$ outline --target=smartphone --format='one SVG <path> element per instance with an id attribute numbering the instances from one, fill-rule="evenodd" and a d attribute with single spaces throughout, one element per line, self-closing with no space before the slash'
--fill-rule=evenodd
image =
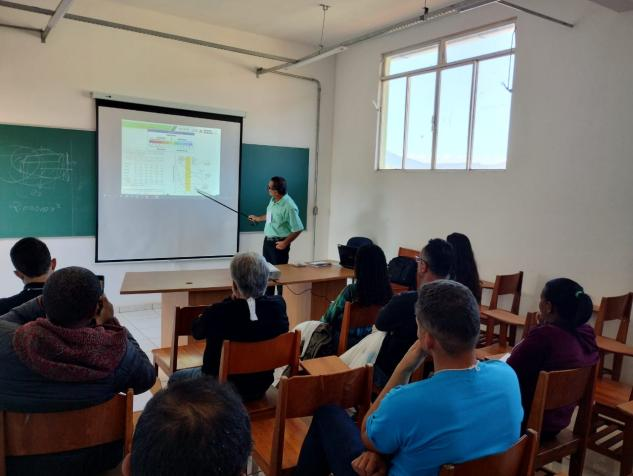
<path id="1" fill-rule="evenodd" d="M 99 281 L 101 289 L 101 294 L 105 293 L 104 292 L 105 284 L 105 279 L 104 275 L 96 275 Z"/>

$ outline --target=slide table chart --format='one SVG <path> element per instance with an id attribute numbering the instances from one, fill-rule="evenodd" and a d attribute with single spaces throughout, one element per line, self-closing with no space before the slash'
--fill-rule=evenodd
<path id="1" fill-rule="evenodd" d="M 175 309 L 180 306 L 212 304 L 221 301 L 232 294 L 229 269 L 196 270 L 141 272 L 126 272 L 120 291 L 121 294 L 140 294 L 161 293 L 161 347 L 171 347 Z M 334 264 L 324 268 L 296 267 L 292 265 L 276 265 L 281 272 L 281 277 L 270 285 L 279 284 L 284 286 L 283 296 L 285 300 L 291 329 L 297 324 L 309 319 L 317 320 L 321 317 L 329 305 L 346 285 L 348 279 L 353 277 L 353 271 Z"/>

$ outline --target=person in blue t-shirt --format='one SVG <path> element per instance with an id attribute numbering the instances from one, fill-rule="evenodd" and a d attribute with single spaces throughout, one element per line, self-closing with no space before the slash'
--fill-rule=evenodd
<path id="1" fill-rule="evenodd" d="M 295 473 L 304 476 L 335 474 L 370 476 L 386 474 L 395 475 L 437 476 L 442 464 L 462 462 L 505 451 L 518 440 L 523 413 L 517 376 L 507 364 L 497 361 L 478 363 L 474 351 L 479 335 L 479 307 L 471 291 L 455 281 L 440 280 L 421 286 L 416 306 L 416 318 L 418 326 L 418 339 L 399 363 L 385 387 L 366 415 L 360 431 L 344 410 L 334 406 L 324 406 L 316 412 L 303 446 Z M 408 384 L 411 375 L 420 366 L 427 353 L 434 359 L 435 373 L 429 379 Z"/>

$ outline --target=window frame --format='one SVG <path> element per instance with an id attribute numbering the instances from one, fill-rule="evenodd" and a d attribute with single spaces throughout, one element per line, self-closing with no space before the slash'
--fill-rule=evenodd
<path id="1" fill-rule="evenodd" d="M 517 29 L 517 16 L 485 25 L 480 27 L 464 30 L 460 32 L 387 52 L 381 55 L 378 102 L 377 113 L 378 111 L 377 138 L 375 160 L 375 171 L 409 171 L 418 172 L 441 171 L 459 171 L 463 172 L 478 171 L 502 171 L 507 170 L 507 151 L 506 154 L 506 167 L 502 169 L 472 169 L 472 157 L 474 138 L 479 64 L 483 61 L 514 55 L 512 70 L 513 84 L 516 65 L 516 46 L 511 48 L 451 62 L 446 63 L 446 44 L 452 40 L 509 25 L 514 25 L 515 36 Z M 440 100 L 442 71 L 472 64 L 469 119 L 467 145 L 466 168 L 440 169 L 436 168 L 437 150 L 438 121 L 440 109 Z M 432 121 L 433 130 L 431 164 L 430 169 L 423 169 L 405 168 L 407 157 L 408 125 L 409 116 L 410 84 L 411 78 L 435 72 L 434 111 Z M 405 78 L 406 82 L 405 91 L 405 103 L 402 159 L 400 168 L 381 168 L 381 158 L 382 142 L 385 136 L 386 118 L 384 113 L 385 107 L 385 84 L 389 81 L 401 78 Z M 438 50 L 438 60 L 436 65 L 390 75 L 386 74 L 387 62 L 388 58 L 400 54 L 427 48 L 437 46 Z"/>

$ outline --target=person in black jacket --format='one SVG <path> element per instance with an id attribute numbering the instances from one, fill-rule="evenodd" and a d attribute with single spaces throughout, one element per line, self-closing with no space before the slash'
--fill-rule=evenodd
<path id="1" fill-rule="evenodd" d="M 57 412 L 90 407 L 107 401 L 117 393 L 132 388 L 135 394 L 145 392 L 155 383 L 156 375 L 154 367 L 128 331 L 115 319 L 112 304 L 102 295 L 99 281 L 93 273 L 84 268 L 70 267 L 55 271 L 48 279 L 41 296 L 13 309 L 0 319 L 0 410 L 27 413 Z M 123 458 L 123 442 L 119 441 L 104 445 L 56 454 L 7 458 L 7 475 L 79 476 L 97 474 L 116 466 Z"/>
<path id="2" fill-rule="evenodd" d="M 418 296 L 418 291 L 408 291 L 396 295 L 381 309 L 375 324 L 378 330 L 387 332 L 375 362 L 374 371 L 374 383 L 379 387 L 384 386 L 397 365 L 417 338 L 417 326 L 415 316 L 415 306 Z M 441 279 L 448 279 L 452 268 L 454 259 L 452 246 L 445 240 L 437 238 L 429 240 L 428 244 L 421 250 L 420 256 L 416 258 L 418 265 L 418 281 L 421 286 L 427 283 Z"/>
<path id="3" fill-rule="evenodd" d="M 271 339 L 288 331 L 289 327 L 285 301 L 280 295 L 271 296 L 265 295 L 269 274 L 265 259 L 257 253 L 251 252 L 238 254 L 231 260 L 230 269 L 233 284 L 233 295 L 221 302 L 211 305 L 193 323 L 192 334 L 195 339 L 206 339 L 206 344 L 202 368 L 184 369 L 173 374 L 169 383 L 185 378 L 196 378 L 203 374 L 218 377 L 222 345 L 224 340 L 247 342 L 255 342 Z M 249 401 L 261 398 L 273 381 L 273 371 L 229 376 L 229 381 L 233 383 L 244 401 Z"/>
<path id="4" fill-rule="evenodd" d="M 56 259 L 51 257 L 49 250 L 44 242 L 34 237 L 27 237 L 21 239 L 13 245 L 10 251 L 10 258 L 15 269 L 14 273 L 24 284 L 23 290 L 18 294 L 5 298 L 0 299 L 0 316 L 4 315 L 14 308 L 40 295 L 46 281 L 50 275 L 55 270 L 56 264 Z"/>

